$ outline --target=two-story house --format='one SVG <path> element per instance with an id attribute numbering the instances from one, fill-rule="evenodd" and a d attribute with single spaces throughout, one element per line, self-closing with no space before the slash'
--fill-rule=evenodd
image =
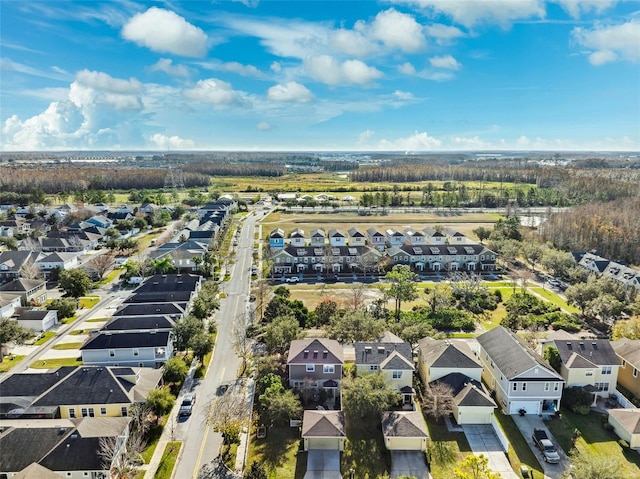
<path id="1" fill-rule="evenodd" d="M 620 363 L 616 354 L 608 339 L 593 339 L 589 340 L 558 340 L 554 342 L 555 346 L 559 353 L 561 364 L 561 374 L 565 381 L 566 387 L 580 387 L 591 386 L 590 390 L 598 397 L 608 397 L 616 388 Z"/>
<path id="2" fill-rule="evenodd" d="M 7 318 L 11 317 L 15 314 L 15 310 L 21 306 L 21 295 L 17 293 L 0 293 L 0 318 Z"/>
<path id="3" fill-rule="evenodd" d="M 326 232 L 322 229 L 315 229 L 311 231 L 310 240 L 310 247 L 318 247 L 322 248 L 325 246 L 326 238 Z"/>
<path id="4" fill-rule="evenodd" d="M 270 233 L 269 238 L 269 244 L 272 249 L 280 249 L 284 247 L 284 243 L 285 237 L 284 231 L 280 228 L 276 228 Z"/>
<path id="5" fill-rule="evenodd" d="M 324 338 L 306 338 L 292 341 L 289 350 L 287 361 L 289 376 L 289 386 L 297 390 L 309 390 L 314 394 L 318 394 L 322 389 L 326 392 L 328 400 L 335 400 L 338 396 L 342 378 L 344 359 L 342 346 L 335 340 Z"/>
<path id="6" fill-rule="evenodd" d="M 416 391 L 412 388 L 414 367 L 411 345 L 405 342 L 354 342 L 356 373 L 359 375 L 375 373 L 380 373 L 387 384 L 402 395 L 402 405 L 409 409 L 413 409 L 413 397 Z"/>
<path id="7" fill-rule="evenodd" d="M 385 232 L 386 236 L 386 240 L 389 247 L 393 248 L 394 247 L 403 245 L 405 242 L 405 237 L 403 233 L 395 229 L 387 229 Z"/>
<path id="8" fill-rule="evenodd" d="M 550 365 L 514 333 L 501 326 L 497 327 L 480 335 L 477 339 L 479 346 L 478 356 L 483 366 L 483 380 L 495 393 L 496 400 L 501 408 L 508 414 L 517 414 L 522 411 L 526 414 L 552 414 L 559 410 L 564 380 Z"/>
<path id="9" fill-rule="evenodd" d="M 66 270 L 76 268 L 79 266 L 77 253 L 54 252 L 56 253 L 43 254 L 35 263 L 35 266 L 40 270 L 45 277 L 48 277 L 54 269 Z"/>
<path id="10" fill-rule="evenodd" d="M 295 228 L 290 234 L 290 242 L 291 246 L 302 247 L 306 246 L 306 236 L 304 230 L 299 228 Z"/>
<path id="11" fill-rule="evenodd" d="M 423 230 L 425 237 L 425 243 L 429 245 L 446 245 L 446 235 L 442 233 L 442 232 L 430 227 L 428 227 Z"/>
<path id="12" fill-rule="evenodd" d="M 620 362 L 620 366 L 618 372 L 618 382 L 625 388 L 633 394 L 636 398 L 640 399 L 640 340 L 635 340 L 623 338 L 610 343 Z"/>
<path id="13" fill-rule="evenodd" d="M 28 268 L 35 263 L 40 255 L 40 252 L 28 251 L 2 251 L 0 254 L 0 283 L 4 283 L 20 277 L 24 268 Z"/>
<path id="14" fill-rule="evenodd" d="M 0 292 L 7 293 L 17 293 L 21 295 L 22 306 L 32 305 L 41 305 L 46 302 L 47 298 L 46 282 L 42 280 L 19 278 L 0 286 Z"/>
<path id="15" fill-rule="evenodd" d="M 426 238 L 424 232 L 418 230 L 408 229 L 410 228 L 404 230 L 404 235 L 408 244 L 413 245 L 425 245 Z"/>
<path id="16" fill-rule="evenodd" d="M 328 236 L 330 245 L 333 247 L 345 246 L 347 237 L 340 229 L 330 228 Z"/>
<path id="17" fill-rule="evenodd" d="M 380 251 L 384 251 L 386 244 L 386 237 L 384 233 L 374 227 L 367 228 L 367 238 L 370 246 L 379 250 Z"/>
<path id="18" fill-rule="evenodd" d="M 101 331 L 100 333 L 92 336 L 80 347 L 83 364 L 89 365 L 148 367 L 160 368 L 173 354 L 174 348 L 173 333 L 169 331 L 131 332 L 121 332 Z"/>
<path id="19" fill-rule="evenodd" d="M 366 237 L 364 233 L 358 228 L 353 227 L 348 230 L 349 240 L 349 246 L 365 246 L 366 242 Z"/>

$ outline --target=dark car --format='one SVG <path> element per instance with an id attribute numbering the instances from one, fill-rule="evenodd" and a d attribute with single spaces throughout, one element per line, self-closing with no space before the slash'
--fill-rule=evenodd
<path id="1" fill-rule="evenodd" d="M 195 394 L 191 394 L 185 396 L 180 407 L 179 412 L 179 416 L 190 416 L 192 413 L 193 407 L 195 403 Z"/>

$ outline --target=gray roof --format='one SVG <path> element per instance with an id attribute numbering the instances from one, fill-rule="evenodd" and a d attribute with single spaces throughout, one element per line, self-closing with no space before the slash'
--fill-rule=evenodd
<path id="1" fill-rule="evenodd" d="M 121 306 L 112 316 L 141 316 L 146 315 L 150 316 L 159 315 L 184 315 L 186 306 L 186 303 L 128 303 Z"/>
<path id="2" fill-rule="evenodd" d="M 38 462 L 61 441 L 70 434 L 69 428 L 50 427 L 36 428 L 18 428 L 10 427 L 0 434 L 0 467 L 0 471 L 5 472 L 15 472 L 20 471 L 34 462 Z M 92 454 L 96 456 L 95 451 Z"/>
<path id="3" fill-rule="evenodd" d="M 345 416 L 343 411 L 328 411 L 306 410 L 304 412 L 301 437 L 346 437 L 346 429 Z"/>
<path id="4" fill-rule="evenodd" d="M 46 281 L 42 280 L 29 279 L 23 278 L 18 278 L 5 284 L 0 287 L 0 291 L 7 292 L 27 292 L 31 290 L 41 286 L 46 288 Z"/>
<path id="5" fill-rule="evenodd" d="M 640 340 L 633 340 L 625 338 L 611 342 L 611 345 L 617 355 L 619 355 L 624 360 L 638 369 L 640 369 Z"/>
<path id="6" fill-rule="evenodd" d="M 354 343 L 356 365 L 378 365 L 387 369 L 413 369 L 413 359 L 412 350 L 410 344 L 405 342 L 399 343 L 365 342 Z"/>
<path id="7" fill-rule="evenodd" d="M 487 406 L 496 407 L 495 403 L 487 393 L 481 383 L 461 373 L 454 372 L 446 375 L 430 383 L 430 384 L 443 383 L 447 385 L 451 388 L 454 401 L 458 406 L 470 406 L 483 407 Z"/>
<path id="8" fill-rule="evenodd" d="M 522 340 L 518 336 L 501 326 L 497 327 L 478 336 L 477 341 L 508 381 L 537 366 L 545 369 L 559 380 L 563 378 L 541 357 L 534 351 Z M 538 379 L 532 376 L 526 379 Z"/>
<path id="9" fill-rule="evenodd" d="M 430 338 L 424 338 L 418 342 L 418 347 L 422 356 L 430 367 L 443 368 L 471 369 L 470 368 L 482 369 L 482 366 L 474 356 L 467 344 L 465 342 L 445 340 L 438 340 Z"/>
<path id="10" fill-rule="evenodd" d="M 141 348 L 150 347 L 160 347 L 167 346 L 170 340 L 171 331 L 161 331 L 156 333 L 142 332 L 138 332 L 116 333 L 112 334 L 106 333 L 101 333 L 93 336 L 79 349 L 83 350 L 106 349 Z"/>
<path id="11" fill-rule="evenodd" d="M 202 277 L 197 275 L 183 274 L 168 274 L 164 275 L 158 274 L 150 277 L 145 280 L 144 283 L 134 290 L 133 294 L 149 292 L 168 291 L 174 292 L 181 291 L 195 291 L 198 285 L 201 281 Z"/>
<path id="12" fill-rule="evenodd" d="M 423 438 L 428 438 L 428 432 L 424 418 L 420 410 L 415 411 L 388 411 L 383 413 L 382 418 L 382 429 L 384 437 L 409 437 L 414 438 L 418 437 Z"/>
<path id="13" fill-rule="evenodd" d="M 562 362 L 568 367 L 575 367 L 579 368 L 584 367 L 589 368 L 594 366 L 619 365 L 619 360 L 612 346 L 608 339 L 592 339 L 590 340 L 555 340 L 554 343 L 560 355 Z"/>
<path id="14" fill-rule="evenodd" d="M 47 372 L 39 373 L 18 373 L 12 374 L 0 383 L 0 397 L 35 396 L 39 396 L 49 389 L 55 384 L 76 370 L 76 366 L 64 366 Z"/>
<path id="15" fill-rule="evenodd" d="M 30 251 L 4 251 L 0 253 L 0 265 L 3 264 L 7 266 L 10 271 L 18 271 L 26 262 L 33 261 L 38 257 L 39 253 Z"/>
<path id="16" fill-rule="evenodd" d="M 289 350 L 287 364 L 343 364 L 343 348 L 336 340 L 324 338 L 307 338 L 292 341 Z"/>
<path id="17" fill-rule="evenodd" d="M 135 330 L 139 331 L 160 330 L 172 330 L 176 322 L 167 315 L 157 315 L 155 316 L 121 316 L 115 317 L 103 326 L 102 330 L 114 331 L 119 330 L 127 330 L 131 331 Z"/>
<path id="18" fill-rule="evenodd" d="M 123 303 L 129 304 L 136 303 L 185 303 L 191 300 L 193 293 L 192 291 L 180 291 L 176 292 L 172 291 L 154 291 L 152 292 L 148 292 L 132 293 Z"/>
<path id="19" fill-rule="evenodd" d="M 60 479 L 62 476 L 34 462 L 18 473 L 19 474 L 14 475 L 12 479 Z"/>

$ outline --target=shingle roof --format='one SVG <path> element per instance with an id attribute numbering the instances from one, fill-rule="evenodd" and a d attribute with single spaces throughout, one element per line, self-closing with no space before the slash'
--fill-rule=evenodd
<path id="1" fill-rule="evenodd" d="M 59 479 L 62 477 L 60 475 L 34 462 L 12 477 L 12 479 Z"/>
<path id="2" fill-rule="evenodd" d="M 420 410 L 415 411 L 388 411 L 383 413 L 382 418 L 382 429 L 384 437 L 409 437 L 414 438 L 419 437 L 424 438 L 428 438 L 428 433 L 424 419 Z"/>
<path id="3" fill-rule="evenodd" d="M 412 359 L 408 359 L 402 354 L 398 351 L 392 351 L 386 359 L 381 362 L 379 366 L 381 370 L 408 370 L 412 371 L 416 368 L 414 368 Z"/>
<path id="4" fill-rule="evenodd" d="M 153 315 L 182 315 L 185 313 L 186 303 L 130 303 L 122 305 L 112 316 L 130 316 Z"/>
<path id="5" fill-rule="evenodd" d="M 518 336 L 501 326 L 497 327 L 478 336 L 477 341 L 502 373 L 509 380 L 537 366 L 545 368 L 550 374 L 562 381 L 562 377 L 552 369 L 550 365 L 521 340 Z"/>
<path id="6" fill-rule="evenodd" d="M 397 343 L 367 342 L 356 342 L 354 344 L 356 365 L 385 365 L 387 369 L 409 369 L 413 369 L 413 361 L 412 350 L 410 344 L 405 342 Z M 399 366 L 398 368 L 394 368 L 394 366 Z"/>
<path id="7" fill-rule="evenodd" d="M 117 333 L 111 334 L 105 333 L 97 334 L 89 339 L 79 350 L 107 349 L 140 348 L 151 347 L 157 347 L 166 346 L 169 342 L 171 332 L 165 331 L 154 333 L 145 332 Z"/>
<path id="8" fill-rule="evenodd" d="M 0 467 L 0 471 L 13 472 L 20 471 L 34 462 L 40 462 L 43 456 L 58 444 L 62 440 L 71 433 L 69 428 L 15 428 L 11 427 L 0 434 Z"/>
<path id="9" fill-rule="evenodd" d="M 461 373 L 454 372 L 446 375 L 430 383 L 430 385 L 438 383 L 443 383 L 447 385 L 451 388 L 454 401 L 458 406 L 489 406 L 496 407 L 495 403 L 487 393 L 481 383 Z"/>
<path id="10" fill-rule="evenodd" d="M 302 437 L 345 437 L 346 433 L 345 416 L 343 411 L 328 411 L 304 410 L 302 429 Z"/>
<path id="11" fill-rule="evenodd" d="M 133 294 L 149 292 L 166 291 L 176 292 L 179 291 L 194 291 L 201 280 L 201 276 L 186 274 L 169 274 L 165 275 L 157 274 L 146 279 L 144 283 L 134 290 Z"/>
<path id="12" fill-rule="evenodd" d="M 42 280 L 38 280 L 22 278 L 18 278 L 5 284 L 0 287 L 0 291 L 9 292 L 27 292 L 31 290 L 40 286 L 46 286 L 46 282 Z"/>
<path id="13" fill-rule="evenodd" d="M 55 384 L 71 373 L 76 370 L 76 366 L 65 366 L 49 372 L 39 373 L 16 373 L 11 375 L 0 383 L 0 397 L 39 396 L 49 389 Z"/>
<path id="14" fill-rule="evenodd" d="M 610 343 L 617 355 L 618 355 L 628 363 L 639 369 L 640 367 L 640 340 L 633 340 L 624 338 Z"/>
<path id="15" fill-rule="evenodd" d="M 30 251 L 4 251 L 0 253 L 0 264 L 5 264 L 10 270 L 14 271 L 18 271 L 22 266 L 22 265 L 28 261 L 34 261 L 38 257 L 38 253 Z"/>
<path id="16" fill-rule="evenodd" d="M 117 330 L 135 330 L 139 331 L 148 330 L 171 330 L 175 325 L 175 321 L 168 316 L 155 315 L 157 316 L 121 316 L 115 317 L 103 326 L 102 330 L 116 331 Z"/>
<path id="17" fill-rule="evenodd" d="M 470 368 L 482 369 L 482 365 L 477 361 L 467 344 L 465 342 L 445 340 L 438 340 L 430 338 L 424 338 L 417 343 L 422 356 L 430 367 L 443 368 L 471 369 Z"/>
<path id="18" fill-rule="evenodd" d="M 601 366 L 606 365 L 618 365 L 619 361 L 615 352 L 608 339 L 594 339 L 590 340 L 559 340 L 553 341 L 556 347 L 563 363 L 569 367 L 570 362 L 575 367 L 593 367 L 593 365 Z"/>
<path id="19" fill-rule="evenodd" d="M 156 291 L 150 292 L 132 293 L 123 303 L 129 304 L 136 303 L 175 303 L 190 302 L 193 292 L 191 291 L 181 291 L 175 292 Z"/>
<path id="20" fill-rule="evenodd" d="M 343 348 L 336 340 L 324 338 L 307 338 L 292 341 L 289 350 L 287 364 L 343 364 Z M 327 352 L 325 357 L 324 351 Z"/>
<path id="21" fill-rule="evenodd" d="M 608 411 L 609 415 L 613 417 L 628 431 L 632 434 L 640 434 L 640 409 L 610 409 Z"/>

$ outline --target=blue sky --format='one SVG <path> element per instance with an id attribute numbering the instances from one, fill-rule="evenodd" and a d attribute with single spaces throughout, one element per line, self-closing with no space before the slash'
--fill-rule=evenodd
<path id="1" fill-rule="evenodd" d="M 129 149 L 178 150 L 381 150 L 410 151 L 485 150 L 640 150 L 640 1 L 593 0 L 491 0 L 277 1 L 238 1 L 94 2 L 1 0 L 0 5 L 0 115 L 3 150 Z"/>

